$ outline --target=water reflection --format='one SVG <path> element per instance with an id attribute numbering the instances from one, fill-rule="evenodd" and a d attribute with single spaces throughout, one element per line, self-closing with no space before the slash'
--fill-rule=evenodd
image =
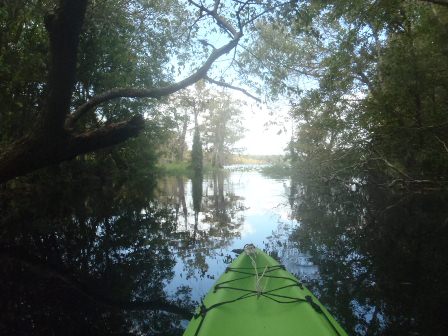
<path id="1" fill-rule="evenodd" d="M 448 248 L 446 244 L 448 233 L 448 222 L 447 193 L 393 193 L 385 187 L 366 185 L 356 191 L 342 183 L 322 184 L 302 183 L 295 198 L 294 209 L 300 224 L 291 234 L 291 241 L 299 250 L 308 252 L 312 262 L 319 266 L 319 275 L 308 284 L 351 334 L 364 335 L 446 335 L 448 328 L 444 307 L 448 301 L 447 285 L 448 275 L 447 267 Z"/>
<path id="2" fill-rule="evenodd" d="M 122 181 L 101 175 L 80 172 L 75 180 L 68 174 L 34 176 L 33 185 L 25 179 L 16 181 L 1 190 L 0 261 L 2 272 L 0 279 L 1 305 L 0 334 L 7 335 L 152 334 L 179 335 L 182 331 L 177 313 L 188 313 L 189 309 L 182 309 L 188 303 L 189 291 L 179 287 L 179 297 L 183 302 L 167 302 L 164 290 L 164 281 L 171 278 L 175 261 L 169 247 L 171 240 L 177 229 L 177 223 L 171 211 L 154 205 L 151 199 L 152 179 Z"/>
<path id="3" fill-rule="evenodd" d="M 277 180 L 265 178 L 256 170 L 248 171 L 224 171 L 211 173 L 202 180 L 202 198 L 199 206 L 196 190 L 200 189 L 195 180 L 180 180 L 172 177 L 168 177 L 159 182 L 159 199 L 176 208 L 182 208 L 183 201 L 187 206 L 187 211 L 178 213 L 178 234 L 183 237 L 172 250 L 176 257 L 173 280 L 167 281 L 166 290 L 169 294 L 181 284 L 187 282 L 192 289 L 191 294 L 193 299 L 198 300 L 210 289 L 215 280 L 224 270 L 226 266 L 235 255 L 232 250 L 241 248 L 247 243 L 253 243 L 261 247 L 265 245 L 268 237 L 281 225 L 294 225 L 295 221 L 290 219 L 291 212 L 285 197 L 287 193 L 288 182 L 284 180 Z M 184 191 L 183 197 L 177 196 L 180 189 Z M 181 182 L 185 185 L 175 185 Z"/>
<path id="4" fill-rule="evenodd" d="M 319 270 L 317 265 L 312 261 L 309 253 L 299 250 L 295 243 L 290 240 L 291 235 L 293 234 L 298 226 L 294 221 L 290 223 L 286 222 L 278 225 L 277 229 L 273 231 L 271 235 L 266 238 L 264 249 L 270 253 L 274 258 L 280 261 L 286 268 L 290 272 L 297 276 L 302 282 L 306 283 L 319 278 Z"/>
<path id="5" fill-rule="evenodd" d="M 235 255 L 231 252 L 249 242 L 263 247 L 306 283 L 352 335 L 445 335 L 448 330 L 444 307 L 448 301 L 447 284 L 448 193 L 394 193 L 386 188 L 366 183 L 355 190 L 341 181 L 321 183 L 268 178 L 255 171 L 236 171 L 212 174 L 194 179 L 176 177 L 159 179 L 157 203 L 152 195 L 154 179 L 137 175 L 123 179 L 96 172 L 81 170 L 75 173 L 39 175 L 33 181 L 19 180 L 0 190 L 1 227 L 0 231 L 1 305 L 0 334 L 36 335 L 61 334 L 151 334 L 178 335 L 182 333 L 180 313 L 186 313 L 194 300 L 200 300 Z"/>

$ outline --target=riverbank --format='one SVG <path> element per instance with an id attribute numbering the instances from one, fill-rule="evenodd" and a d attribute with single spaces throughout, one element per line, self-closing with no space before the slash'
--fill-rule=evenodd
<path id="1" fill-rule="evenodd" d="M 236 166 L 243 168 L 243 170 L 251 170 L 255 167 L 263 174 L 269 177 L 280 178 L 289 177 L 291 174 L 291 170 L 289 164 L 285 161 L 283 156 L 279 155 L 233 155 L 224 168 L 218 168 L 206 163 L 203 167 L 203 173 L 209 173 L 215 171 L 220 171 L 224 169 L 231 169 Z M 184 161 L 180 162 L 160 163 L 158 166 L 159 174 L 165 176 L 186 176 L 191 177 L 193 174 L 193 170 L 190 162 Z"/>

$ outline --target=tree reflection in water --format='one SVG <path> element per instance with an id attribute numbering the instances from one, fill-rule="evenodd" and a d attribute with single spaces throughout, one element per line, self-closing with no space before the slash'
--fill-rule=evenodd
<path id="1" fill-rule="evenodd" d="M 300 251 L 308 252 L 313 263 L 318 265 L 319 277 L 309 279 L 308 285 L 351 334 L 366 335 L 445 335 L 448 331 L 445 306 L 448 301 L 446 286 L 448 279 L 448 271 L 446 264 L 448 249 L 446 243 L 448 236 L 448 193 L 426 193 L 406 192 L 394 193 L 386 187 L 370 184 L 354 189 L 350 185 L 339 182 L 321 183 L 301 181 L 293 206 L 299 225 L 289 237 L 290 241 Z M 269 247 L 278 252 L 279 247 L 271 241 Z"/>
<path id="2" fill-rule="evenodd" d="M 219 251 L 229 246 L 235 238 L 239 237 L 240 233 L 239 229 L 244 221 L 244 207 L 242 198 L 234 193 L 232 184 L 228 177 L 228 172 L 220 171 L 206 176 L 193 176 L 190 181 L 178 178 L 166 177 L 160 183 L 159 188 L 160 194 L 158 199 L 165 199 L 166 203 L 176 208 L 182 208 L 185 203 L 192 213 L 188 213 L 188 209 L 178 214 L 177 220 L 179 224 L 175 252 L 183 265 L 182 276 L 186 279 L 191 279 L 198 271 L 200 277 L 206 277 L 209 269 L 207 258 L 223 258 L 227 260 L 226 256 L 221 256 Z M 175 195 L 174 190 L 178 191 L 178 198 L 169 195 Z"/>
<path id="3" fill-rule="evenodd" d="M 204 279 L 203 285 L 209 288 L 211 277 L 229 261 L 228 251 L 248 239 L 265 240 L 267 249 L 282 259 L 289 270 L 298 274 L 351 334 L 366 335 L 445 335 L 448 329 L 444 314 L 448 296 L 446 285 L 448 278 L 446 266 L 448 226 L 447 193 L 392 192 L 386 187 L 364 183 L 354 191 L 349 184 L 336 180 L 319 183 L 305 179 L 293 181 L 291 190 L 284 190 L 282 181 L 270 182 L 253 173 L 234 175 L 234 181 L 225 174 L 213 174 L 202 179 L 167 178 L 160 181 L 157 205 L 152 199 L 153 177 L 136 174 L 122 178 L 84 165 L 62 173 L 46 172 L 14 181 L 0 191 L 1 228 L 0 235 L 0 261 L 2 269 L 0 288 L 2 292 L 0 334 L 36 335 L 61 334 L 156 334 L 172 335 L 181 334 L 180 313 L 190 313 L 185 307 L 190 307 L 197 276 Z M 285 207 L 290 203 L 297 221 L 276 217 L 264 210 L 276 206 L 283 192 Z M 243 225 L 251 224 L 257 231 L 242 238 Z M 178 301 L 167 302 L 167 292 Z M 234 184 L 245 179 L 254 183 Z M 261 184 L 264 190 L 262 198 L 258 191 Z M 211 273 L 211 260 L 217 268 Z"/>
<path id="4" fill-rule="evenodd" d="M 177 225 L 174 215 L 171 211 L 158 207 L 150 201 L 153 185 L 150 178 L 117 180 L 107 175 L 79 171 L 74 180 L 67 174 L 43 174 L 31 176 L 32 184 L 26 179 L 14 181 L 1 191 L 1 243 L 0 260 L 2 271 L 0 287 L 2 295 L 1 304 L 0 335 L 61 335 L 153 334 L 176 335 L 181 334 L 179 315 L 189 316 L 189 309 L 180 308 L 188 303 L 188 289 L 181 287 L 178 302 L 168 302 L 164 290 L 164 281 L 173 277 L 174 259 L 169 247 Z"/>

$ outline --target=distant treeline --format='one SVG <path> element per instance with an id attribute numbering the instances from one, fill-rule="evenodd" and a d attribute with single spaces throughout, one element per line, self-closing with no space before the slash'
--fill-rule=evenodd
<path id="1" fill-rule="evenodd" d="M 284 156 L 282 155 L 261 155 L 239 154 L 234 154 L 229 157 L 229 164 L 270 164 L 277 163 L 283 161 Z"/>

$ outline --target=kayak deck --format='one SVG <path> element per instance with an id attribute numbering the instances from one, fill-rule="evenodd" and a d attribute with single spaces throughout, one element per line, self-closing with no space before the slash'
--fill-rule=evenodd
<path id="1" fill-rule="evenodd" d="M 266 335 L 299 336 L 332 336 L 347 335 L 334 319 L 312 294 L 291 274 L 280 264 L 261 250 L 253 248 L 240 254 L 226 270 L 206 296 L 185 331 L 184 336 L 195 336 L 206 335 L 215 336 L 252 335 L 262 336 Z"/>

